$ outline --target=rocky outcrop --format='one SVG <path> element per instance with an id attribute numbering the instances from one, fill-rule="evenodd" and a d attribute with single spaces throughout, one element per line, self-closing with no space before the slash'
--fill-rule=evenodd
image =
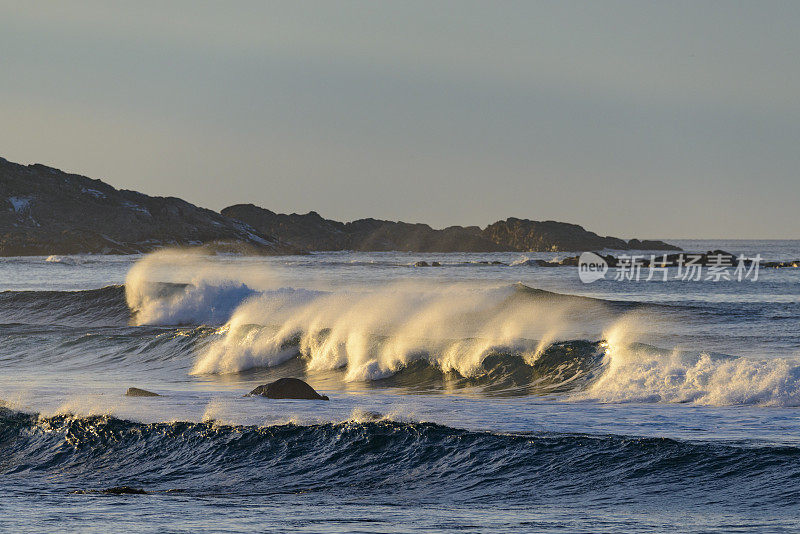
<path id="1" fill-rule="evenodd" d="M 503 247 L 488 240 L 481 234 L 480 228 L 455 226 L 437 230 L 426 224 L 398 222 L 368 218 L 346 223 L 327 219 L 312 211 L 307 214 L 279 214 L 251 204 L 238 204 L 221 210 L 223 215 L 243 222 L 263 232 L 279 236 L 281 240 L 307 250 L 326 251 L 346 250 L 365 251 L 465 252 L 483 252 L 502 251 Z"/>
<path id="2" fill-rule="evenodd" d="M 102 181 L 64 172 L 39 164 L 24 166 L 0 158 L 0 255 L 41 255 L 87 253 L 125 254 L 149 251 L 164 246 L 189 246 L 204 245 L 213 249 L 259 254 L 283 253 L 295 250 L 272 236 L 258 231 L 239 221 L 232 220 L 213 211 L 195 206 L 181 199 L 170 197 L 152 197 L 134 191 L 118 190 Z"/>
<path id="3" fill-rule="evenodd" d="M 125 394 L 126 396 L 135 397 L 157 397 L 162 395 L 153 392 L 138 388 L 134 387 L 129 387 Z"/>
<path id="4" fill-rule="evenodd" d="M 129 486 L 117 486 L 100 490 L 78 490 L 71 492 L 74 494 L 94 494 L 117 495 L 145 495 L 149 493 L 141 488 L 137 488 Z"/>
<path id="5" fill-rule="evenodd" d="M 555 251 L 577 251 L 607 249 L 632 250 L 681 250 L 676 247 L 660 241 L 623 240 L 611 237 L 602 237 L 577 225 L 552 221 L 541 222 L 512 218 L 494 223 L 482 230 L 476 226 L 453 226 L 438 231 L 425 224 L 414 224 L 373 219 L 362 219 L 346 223 L 325 219 L 315 212 L 304 214 L 279 214 L 252 204 L 239 204 L 223 209 L 221 213 L 226 216 L 241 221 L 266 234 L 278 236 L 281 240 L 307 250 L 330 251 L 338 250 L 438 252 Z"/>
<path id="6" fill-rule="evenodd" d="M 765 262 L 761 264 L 761 267 L 768 268 L 800 268 L 800 260 L 795 260 L 791 261 L 775 261 Z"/>
<path id="7" fill-rule="evenodd" d="M 607 249 L 630 250 L 680 250 L 680 248 L 661 241 L 642 241 L 635 239 L 628 241 L 612 237 L 603 237 L 578 225 L 553 221 L 541 222 L 515 218 L 509 218 L 504 221 L 498 221 L 486 227 L 482 233 L 486 238 L 499 245 L 503 246 L 505 250 L 522 251 L 578 251 Z"/>
<path id="8" fill-rule="evenodd" d="M 262 396 L 273 399 L 295 399 L 322 400 L 329 401 L 328 397 L 317 393 L 312 387 L 302 380 L 295 378 L 282 378 L 269 384 L 258 386 L 247 395 L 252 396 Z"/>

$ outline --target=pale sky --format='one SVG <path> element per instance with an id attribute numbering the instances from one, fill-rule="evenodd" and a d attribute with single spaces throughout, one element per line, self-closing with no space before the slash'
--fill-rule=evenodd
<path id="1" fill-rule="evenodd" d="M 234 203 L 251 202 L 282 213 L 315 211 L 340 221 L 371 217 L 432 224 L 486 224 L 508 216 L 575 222 L 604 235 L 651 238 L 800 238 L 800 2 L 608 2 L 469 2 L 465 1 L 339 2 L 0 2 L 0 157 L 23 163 L 39 162 L 152 195 L 171 195 L 217 210 Z"/>

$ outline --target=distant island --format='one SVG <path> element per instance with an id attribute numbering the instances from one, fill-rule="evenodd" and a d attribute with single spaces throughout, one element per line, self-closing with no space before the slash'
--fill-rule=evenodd
<path id="1" fill-rule="evenodd" d="M 307 214 L 278 214 L 251 204 L 239 204 L 222 209 L 222 215 L 246 223 L 259 232 L 272 235 L 307 250 L 330 251 L 340 250 L 437 252 L 574 251 L 609 249 L 626 250 L 681 250 L 679 248 L 661 241 L 624 240 L 612 237 L 602 237 L 578 225 L 553 221 L 542 222 L 515 218 L 495 222 L 482 229 L 477 226 L 453 226 L 443 229 L 434 229 L 426 224 L 388 221 L 368 218 L 346 223 L 325 219 L 313 211 Z"/>
<path id="2" fill-rule="evenodd" d="M 368 218 L 345 223 L 326 219 L 313 211 L 307 214 L 279 214 L 251 204 L 237 204 L 217 212 L 196 206 L 176 197 L 155 197 L 128 190 L 119 190 L 99 180 L 65 172 L 40 164 L 22 165 L 0 158 L 0 256 L 100 253 L 105 254 L 129 254 L 146 252 L 169 246 L 202 246 L 215 251 L 268 255 L 340 250 L 434 252 L 491 252 L 576 251 L 610 249 L 625 250 L 681 250 L 663 241 L 629 240 L 600 236 L 574 224 L 511 218 L 493 223 L 482 229 L 477 226 L 454 226 L 436 230 L 425 224 L 388 221 Z"/>

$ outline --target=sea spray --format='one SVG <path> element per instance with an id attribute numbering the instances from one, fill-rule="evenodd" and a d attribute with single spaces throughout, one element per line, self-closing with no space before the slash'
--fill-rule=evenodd
<path id="1" fill-rule="evenodd" d="M 542 301 L 535 298 L 519 298 L 517 286 L 483 287 L 460 284 L 449 285 L 401 282 L 357 291 L 312 294 L 306 291 L 299 294 L 266 292 L 243 303 L 234 313 L 219 341 L 212 344 L 199 358 L 193 370 L 197 374 L 241 371 L 252 367 L 276 365 L 299 353 L 306 359 L 308 369 L 312 371 L 346 368 L 345 380 L 372 380 L 387 377 L 414 360 L 424 359 L 445 372 L 453 371 L 463 376 L 473 376 L 482 371 L 481 363 L 488 354 L 499 351 L 523 353 L 528 361 L 534 361 L 547 345 L 561 336 L 587 330 L 587 326 L 597 322 L 597 316 L 588 314 L 573 302 Z"/>
<path id="2" fill-rule="evenodd" d="M 175 250 L 165 249 L 147 255 L 133 265 L 126 276 L 125 289 L 126 302 L 133 312 L 135 324 L 221 324 L 227 321 L 237 306 L 254 294 L 257 289 L 274 285 L 274 277 L 269 270 L 237 263 L 227 264 L 198 249 Z"/>
<path id="3" fill-rule="evenodd" d="M 559 392 L 574 400 L 590 399 L 605 402 L 647 402 L 722 405 L 800 405 L 800 363 L 795 357 L 741 358 L 676 347 L 665 349 L 639 342 L 668 323 L 673 309 L 555 294 L 516 284 L 439 283 L 427 281 L 399 281 L 348 286 L 347 290 L 285 287 L 279 276 L 263 267 L 255 269 L 245 264 L 234 269 L 219 259 L 192 252 L 165 251 L 146 256 L 130 270 L 125 294 L 139 324 L 165 325 L 189 323 L 218 324 L 217 332 L 196 345 L 191 373 L 197 375 L 239 372 L 254 368 L 270 368 L 299 357 L 305 373 L 336 371 L 337 379 L 347 382 L 380 380 L 399 375 L 388 383 L 429 385 L 446 379 L 414 365 L 418 361 L 442 374 L 453 373 L 465 380 L 448 383 L 460 386 L 480 385 L 486 391 L 504 391 L 516 394 Z"/>
<path id="4" fill-rule="evenodd" d="M 714 405 L 800 406 L 800 357 L 748 358 L 686 350 L 676 347 L 669 351 L 637 342 L 637 336 L 644 328 L 647 318 L 637 314 L 627 314 L 605 332 L 603 370 L 589 387 L 573 394 L 574 398 L 589 399 L 604 402 L 654 402 Z"/>
<path id="5" fill-rule="evenodd" d="M 196 374 L 236 372 L 251 368 L 275 366 L 300 353 L 306 360 L 309 371 L 346 368 L 346 381 L 386 378 L 413 360 L 424 359 L 444 370 L 470 376 L 481 372 L 481 363 L 487 355 L 500 349 L 522 352 L 530 362 L 556 339 L 597 336 L 616 314 L 599 301 L 541 292 L 521 285 L 460 283 L 443 284 L 425 281 L 404 281 L 329 291 L 283 287 L 278 276 L 263 270 L 233 269 L 197 252 L 164 251 L 146 256 L 131 269 L 126 281 L 126 297 L 138 324 L 226 323 L 218 339 L 201 353 L 192 371 Z"/>

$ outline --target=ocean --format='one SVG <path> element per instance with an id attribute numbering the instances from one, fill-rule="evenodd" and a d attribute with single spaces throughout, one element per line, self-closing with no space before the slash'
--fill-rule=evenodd
<path id="1" fill-rule="evenodd" d="M 61 256 L 0 259 L 0 530 L 10 532 L 72 531 L 189 532 L 263 531 L 326 532 L 790 532 L 800 523 L 800 268 L 760 269 L 756 280 L 667 280 L 614 280 L 614 272 L 590 285 L 580 282 L 577 267 L 538 267 L 531 260 L 564 258 L 571 253 L 494 253 L 466 254 L 337 252 L 277 257 L 206 256 L 190 251 L 165 251 L 141 256 Z M 719 249 L 775 261 L 800 260 L 800 241 L 686 241 L 673 242 L 690 252 Z M 281 400 L 244 396 L 255 387 L 283 377 L 301 377 L 331 401 Z M 159 397 L 125 397 L 129 386 L 157 392 Z M 419 260 L 441 266 L 414 267 Z"/>

